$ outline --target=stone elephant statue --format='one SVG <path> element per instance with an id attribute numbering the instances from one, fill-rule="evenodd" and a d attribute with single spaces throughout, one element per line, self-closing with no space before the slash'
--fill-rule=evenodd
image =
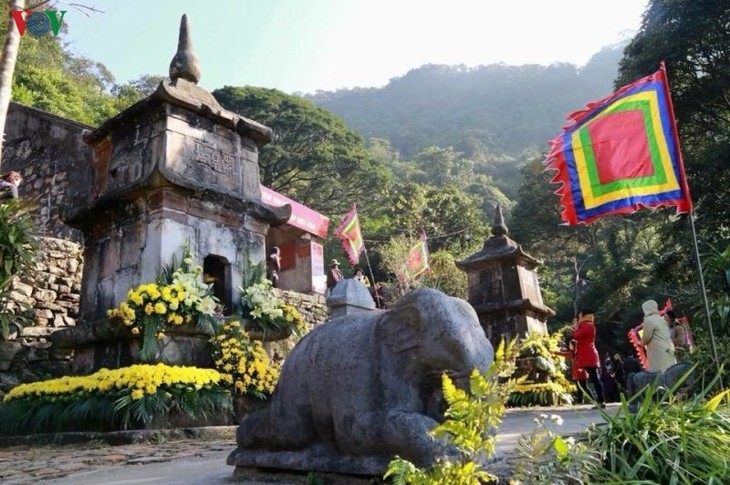
<path id="1" fill-rule="evenodd" d="M 228 464 L 240 467 L 269 467 L 344 473 L 381 475 L 395 454 L 422 466 L 431 465 L 437 457 L 453 451 L 428 434 L 443 418 L 440 407 L 442 372 L 450 375 L 457 386 L 467 390 L 472 369 L 486 370 L 493 360 L 494 353 L 473 309 L 466 301 L 451 297 L 432 289 L 418 289 L 410 292 L 389 310 L 336 318 L 314 329 L 297 344 L 285 361 L 277 387 L 267 407 L 244 418 L 237 431 L 238 449 L 229 456 Z"/>

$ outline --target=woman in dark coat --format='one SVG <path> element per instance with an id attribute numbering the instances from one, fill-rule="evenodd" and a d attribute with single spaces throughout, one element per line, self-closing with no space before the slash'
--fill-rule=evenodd
<path id="1" fill-rule="evenodd" d="M 600 358 L 595 343 L 596 330 L 595 327 L 595 319 L 593 310 L 585 308 L 580 311 L 578 317 L 573 334 L 573 338 L 576 342 L 576 354 L 574 364 L 577 368 L 585 369 L 595 389 L 597 404 L 598 407 L 605 407 L 604 401 L 603 388 L 598 375 L 598 369 L 600 366 Z M 586 386 L 583 391 L 590 396 L 591 394 Z"/>

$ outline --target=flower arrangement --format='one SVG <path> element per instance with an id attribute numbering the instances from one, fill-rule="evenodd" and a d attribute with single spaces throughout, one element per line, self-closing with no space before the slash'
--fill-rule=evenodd
<path id="1" fill-rule="evenodd" d="M 3 431 L 7 434 L 88 429 L 101 431 L 144 426 L 154 418 L 163 416 L 172 411 L 179 411 L 193 418 L 203 417 L 215 412 L 230 412 L 232 406 L 229 392 L 224 383 L 223 376 L 217 370 L 177 366 L 140 364 L 114 370 L 102 369 L 93 374 L 85 376 L 69 376 L 16 386 L 6 394 L 0 407 L 0 421 L 4 422 Z"/>
<path id="2" fill-rule="evenodd" d="M 158 282 L 143 284 L 129 291 L 127 299 L 118 306 L 107 311 L 107 316 L 119 318 L 132 334 L 142 336 L 142 343 L 140 351 L 140 360 L 147 361 L 154 359 L 157 351 L 157 340 L 165 339 L 165 330 L 169 327 L 179 326 L 185 323 L 195 322 L 199 329 L 208 333 L 214 333 L 216 322 L 214 315 L 218 301 L 212 294 L 211 286 L 201 281 L 202 268 L 198 266 L 191 266 L 193 257 L 186 244 L 183 250 L 183 260 L 179 267 L 174 257 L 171 264 L 158 272 Z"/>
<path id="3" fill-rule="evenodd" d="M 232 386 L 235 394 L 252 396 L 261 399 L 266 399 L 273 391 L 279 377 L 279 366 L 270 360 L 260 341 L 251 340 L 238 321 L 232 321 L 223 325 L 220 330 L 220 334 L 210 339 L 213 349 L 212 356 L 217 369 L 221 372 L 223 382 Z"/>
<path id="4" fill-rule="evenodd" d="M 574 385 L 566 378 L 565 373 L 567 368 L 564 357 L 559 355 L 559 342 L 562 338 L 561 334 L 546 335 L 536 332 L 528 332 L 519 344 L 519 354 L 518 365 L 521 360 L 532 363 L 527 370 L 527 379 L 516 385 L 508 402 L 508 406 L 555 405 L 572 404 L 572 394 L 575 390 Z"/>
<path id="5" fill-rule="evenodd" d="M 301 336 L 306 327 L 304 319 L 296 308 L 287 304 L 275 294 L 272 283 L 264 277 L 264 263 L 255 264 L 249 260 L 249 267 L 242 274 L 242 285 L 238 287 L 241 294 L 243 313 L 243 317 L 251 320 L 255 327 L 261 330 L 265 336 L 275 334 L 289 334 L 294 333 Z"/>

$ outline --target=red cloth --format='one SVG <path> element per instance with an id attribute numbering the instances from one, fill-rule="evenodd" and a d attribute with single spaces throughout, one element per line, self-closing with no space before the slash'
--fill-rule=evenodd
<path id="1" fill-rule="evenodd" d="M 595 340 L 596 332 L 593 320 L 593 316 L 589 315 L 582 318 L 572 336 L 576 341 L 576 355 L 574 363 L 576 367 L 581 368 L 600 367 L 600 359 L 599 354 L 595 345 Z"/>
<path id="2" fill-rule="evenodd" d="M 633 346 L 641 366 L 644 371 L 648 370 L 648 364 L 645 350 L 640 341 L 641 339 L 640 332 L 643 328 L 643 324 L 639 324 L 638 326 L 629 330 L 628 336 L 630 342 Z"/>

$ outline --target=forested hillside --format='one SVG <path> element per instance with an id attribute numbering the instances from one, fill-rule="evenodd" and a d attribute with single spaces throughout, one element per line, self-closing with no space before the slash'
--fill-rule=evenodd
<path id="1" fill-rule="evenodd" d="M 583 69 L 570 64 L 509 66 L 501 64 L 468 68 L 460 66 L 426 65 L 393 79 L 383 88 L 341 90 L 334 92 L 319 92 L 308 99 L 342 117 L 348 125 L 368 138 L 381 138 L 389 140 L 392 146 L 403 158 L 411 158 L 428 146 L 461 147 L 468 139 L 477 140 L 493 152 L 518 155 L 527 150 L 545 150 L 548 139 L 552 138 L 563 124 L 565 115 L 611 92 L 623 46 L 617 46 L 599 51 Z"/>

